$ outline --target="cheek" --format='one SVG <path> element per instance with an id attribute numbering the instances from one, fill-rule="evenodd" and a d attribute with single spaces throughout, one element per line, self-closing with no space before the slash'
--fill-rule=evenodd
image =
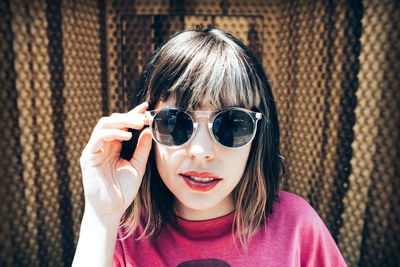
<path id="1" fill-rule="evenodd" d="M 252 146 L 248 145 L 235 153 L 230 154 L 232 155 L 230 159 L 229 166 L 233 166 L 230 169 L 231 172 L 237 174 L 234 176 L 239 176 L 241 178 L 243 174 L 246 167 L 251 147 Z"/>
<path id="2" fill-rule="evenodd" d="M 236 183 L 242 178 L 245 168 L 246 170 L 247 161 L 249 157 L 250 153 L 250 145 L 249 145 L 237 151 L 225 154 L 224 160 L 225 159 L 224 165 L 228 167 L 225 169 L 228 175 L 228 176 L 233 178 L 232 182 Z"/>
<path id="3" fill-rule="evenodd" d="M 167 149 L 163 147 L 156 143 L 155 144 L 155 155 L 156 165 L 159 173 L 162 179 L 164 180 L 170 175 L 175 173 L 177 168 L 178 167 L 180 163 L 179 156 L 179 152 L 171 149 Z"/>
<path id="4" fill-rule="evenodd" d="M 156 143 L 155 144 L 155 155 L 156 165 L 159 173 L 161 177 L 164 177 L 167 170 L 168 169 L 164 166 L 168 166 L 168 159 L 169 159 L 167 151 L 161 147 Z"/>

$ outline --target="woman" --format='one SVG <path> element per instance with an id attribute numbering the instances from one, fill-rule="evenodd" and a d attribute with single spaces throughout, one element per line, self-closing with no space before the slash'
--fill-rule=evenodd
<path id="1" fill-rule="evenodd" d="M 130 112 L 101 118 L 81 156 L 85 201 L 85 208 L 74 266 L 301 266 L 346 266 L 345 262 L 325 225 L 308 203 L 296 195 L 278 190 L 283 170 L 279 147 L 279 131 L 277 115 L 272 93 L 263 69 L 249 50 L 230 34 L 217 29 L 180 32 L 172 37 L 152 54 L 143 71 L 136 89 L 130 95 Z"/>

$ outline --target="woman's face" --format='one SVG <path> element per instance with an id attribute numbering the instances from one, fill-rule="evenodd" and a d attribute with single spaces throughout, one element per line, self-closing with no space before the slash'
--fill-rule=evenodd
<path id="1" fill-rule="evenodd" d="M 175 197 L 175 212 L 181 217 L 191 220 L 203 220 L 223 216 L 234 210 L 235 206 L 233 201 L 232 192 L 240 180 L 244 172 L 251 146 L 251 142 L 243 147 L 236 149 L 232 149 L 226 148 L 216 143 L 210 135 L 207 125 L 207 118 L 198 118 L 199 125 L 196 133 L 192 140 L 183 146 L 176 148 L 170 148 L 162 146 L 155 142 L 155 154 L 157 167 L 162 180 Z M 175 102 L 173 98 L 169 98 L 167 101 L 158 103 L 156 110 L 165 106 L 173 106 Z M 212 107 L 206 106 L 197 110 L 216 110 Z"/>

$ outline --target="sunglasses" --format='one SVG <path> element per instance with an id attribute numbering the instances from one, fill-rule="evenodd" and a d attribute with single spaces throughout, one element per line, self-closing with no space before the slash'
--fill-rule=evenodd
<path id="1" fill-rule="evenodd" d="M 248 110 L 236 107 L 230 107 L 215 111 L 190 111 L 176 107 L 168 107 L 158 110 L 146 111 L 145 113 L 150 122 L 150 126 L 153 138 L 156 142 L 164 146 L 171 147 L 177 147 L 182 146 L 189 142 L 194 136 L 198 127 L 196 120 L 203 117 L 208 118 L 208 127 L 210 134 L 215 142 L 227 148 L 239 148 L 244 146 L 251 142 L 255 135 L 257 127 L 257 123 L 262 117 L 261 113 Z"/>

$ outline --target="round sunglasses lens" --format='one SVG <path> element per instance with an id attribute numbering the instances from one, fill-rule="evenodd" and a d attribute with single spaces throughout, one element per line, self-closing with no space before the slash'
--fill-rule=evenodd
<path id="1" fill-rule="evenodd" d="M 252 138 L 254 133 L 255 124 L 252 118 L 249 114 L 245 112 L 240 110 L 233 110 L 228 110 L 218 114 L 215 118 L 213 123 L 212 130 L 215 138 L 218 142 L 227 147 L 238 147 L 246 145 Z"/>
<path id="2" fill-rule="evenodd" d="M 162 110 L 155 115 L 152 126 L 153 130 L 153 134 L 156 140 L 160 143 L 167 146 L 178 146 L 183 144 L 189 140 L 193 132 L 193 123 L 189 115 L 181 110 L 173 109 L 166 109 Z"/>

